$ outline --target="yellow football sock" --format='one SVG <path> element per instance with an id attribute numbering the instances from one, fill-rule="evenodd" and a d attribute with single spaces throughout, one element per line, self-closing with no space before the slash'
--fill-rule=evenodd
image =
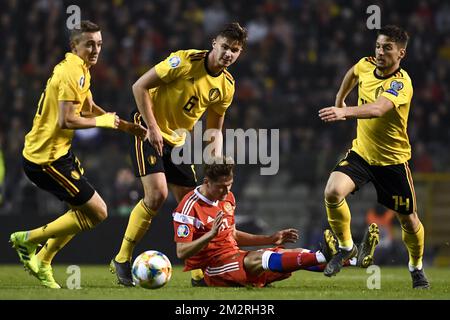
<path id="1" fill-rule="evenodd" d="M 333 231 L 336 235 L 339 241 L 339 247 L 344 248 L 353 248 L 353 242 L 351 234 L 350 225 L 351 217 L 350 210 L 346 201 L 345 198 L 341 202 L 337 203 L 330 203 L 325 200 L 325 204 L 329 223 Z"/>
<path id="2" fill-rule="evenodd" d="M 424 247 L 424 229 L 423 225 L 419 222 L 418 230 L 413 233 L 406 231 L 402 228 L 402 239 L 404 243 L 407 248 L 409 255 L 409 265 L 414 268 L 421 269 L 422 267 L 422 262 Z"/>
<path id="3" fill-rule="evenodd" d="M 78 233 L 83 230 L 87 230 L 92 228 L 93 224 L 90 219 L 86 216 L 80 211 L 71 209 L 61 216 L 55 220 L 41 227 L 32 230 L 28 232 L 28 236 L 27 240 L 35 243 L 39 243 L 51 238 L 56 238 L 68 235 L 72 235 Z"/>
<path id="4" fill-rule="evenodd" d="M 194 269 L 196 270 L 191 270 L 191 278 L 195 280 L 200 280 L 204 278 L 204 277 L 203 273 L 201 269 Z"/>
<path id="5" fill-rule="evenodd" d="M 51 264 L 52 261 L 55 255 L 75 236 L 75 234 L 71 234 L 73 235 L 68 235 L 59 237 L 54 239 L 49 239 L 43 247 L 38 253 L 36 256 L 41 263 L 42 264 Z"/>
<path id="6" fill-rule="evenodd" d="M 142 238 L 148 229 L 151 223 L 152 219 L 157 213 L 152 210 L 146 206 L 142 199 L 134 208 L 131 213 L 128 224 L 121 246 L 119 253 L 116 255 L 115 260 L 120 263 L 131 261 L 132 254 L 134 249 L 136 245 Z"/>

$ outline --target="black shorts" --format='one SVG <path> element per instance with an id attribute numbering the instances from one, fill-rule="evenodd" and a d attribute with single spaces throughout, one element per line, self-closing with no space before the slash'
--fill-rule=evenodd
<path id="1" fill-rule="evenodd" d="M 376 190 L 378 202 L 390 209 L 405 215 L 411 214 L 417 212 L 416 199 L 411 172 L 407 162 L 402 164 L 382 166 L 376 166 L 370 165 L 360 156 L 355 151 L 350 151 L 336 166 L 333 171 L 337 171 L 342 172 L 350 177 L 357 186 L 353 193 L 357 191 L 368 182 L 372 182 Z"/>
<path id="2" fill-rule="evenodd" d="M 136 178 L 159 172 L 164 172 L 166 177 L 167 182 L 176 185 L 190 187 L 195 187 L 197 184 L 197 180 L 195 170 L 193 164 L 174 164 L 171 159 L 171 155 L 173 147 L 164 140 L 163 153 L 163 157 L 159 156 L 154 147 L 150 144 L 148 140 L 143 141 L 134 136 L 130 149 L 132 162 Z M 132 122 L 142 125 L 146 127 L 145 123 L 142 119 L 140 113 L 135 111 L 131 114 Z"/>
<path id="3" fill-rule="evenodd" d="M 53 194 L 62 201 L 65 201 L 74 206 L 78 206 L 86 203 L 94 195 L 95 190 L 83 175 L 84 171 L 80 164 L 79 160 L 75 157 L 71 150 L 67 154 L 61 157 L 50 164 L 44 165 L 38 165 L 23 158 L 23 167 L 26 175 L 36 186 Z"/>

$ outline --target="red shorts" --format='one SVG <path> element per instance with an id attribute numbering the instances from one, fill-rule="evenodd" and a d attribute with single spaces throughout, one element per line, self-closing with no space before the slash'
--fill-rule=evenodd
<path id="1" fill-rule="evenodd" d="M 263 287 L 270 283 L 289 278 L 292 273 L 282 273 L 269 271 L 265 271 L 258 275 L 254 275 L 247 273 L 244 267 L 244 258 L 250 252 L 241 250 L 240 251 L 219 257 L 210 263 L 209 266 L 204 269 L 204 279 L 208 286 L 232 287 L 241 286 L 246 286 L 248 285 L 258 287 Z M 268 248 L 263 251 L 268 250 L 278 252 L 282 248 Z"/>

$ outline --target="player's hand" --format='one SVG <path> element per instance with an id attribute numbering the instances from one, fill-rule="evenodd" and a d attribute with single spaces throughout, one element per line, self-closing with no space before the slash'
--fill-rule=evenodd
<path id="1" fill-rule="evenodd" d="M 345 108 L 329 107 L 319 110 L 319 116 L 324 122 L 328 122 L 341 121 L 346 120 L 345 112 L 346 112 Z"/>
<path id="2" fill-rule="evenodd" d="M 158 127 L 150 127 L 147 131 L 147 138 L 150 143 L 155 149 L 157 151 L 158 155 L 162 157 L 163 155 L 163 138 L 160 131 Z"/>
<path id="3" fill-rule="evenodd" d="M 216 217 L 214 220 L 212 227 L 210 231 L 212 238 L 216 236 L 218 233 L 223 220 L 223 217 L 224 213 L 222 212 L 220 212 Z"/>
<path id="4" fill-rule="evenodd" d="M 142 140 L 144 140 L 147 134 L 147 129 L 141 125 L 125 121 L 126 120 L 119 119 L 118 129 L 122 131 L 136 136 Z"/>
<path id="5" fill-rule="evenodd" d="M 273 245 L 281 245 L 285 243 L 292 243 L 296 242 L 299 238 L 298 230 L 291 228 L 292 229 L 287 229 L 281 230 L 275 233 L 271 236 L 272 240 Z"/>

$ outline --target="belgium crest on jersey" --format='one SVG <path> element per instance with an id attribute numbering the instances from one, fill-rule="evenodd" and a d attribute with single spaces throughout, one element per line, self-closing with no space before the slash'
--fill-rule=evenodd
<path id="1" fill-rule="evenodd" d="M 220 95 L 220 90 L 218 88 L 214 88 L 209 91 L 209 101 L 211 102 L 217 99 Z"/>

